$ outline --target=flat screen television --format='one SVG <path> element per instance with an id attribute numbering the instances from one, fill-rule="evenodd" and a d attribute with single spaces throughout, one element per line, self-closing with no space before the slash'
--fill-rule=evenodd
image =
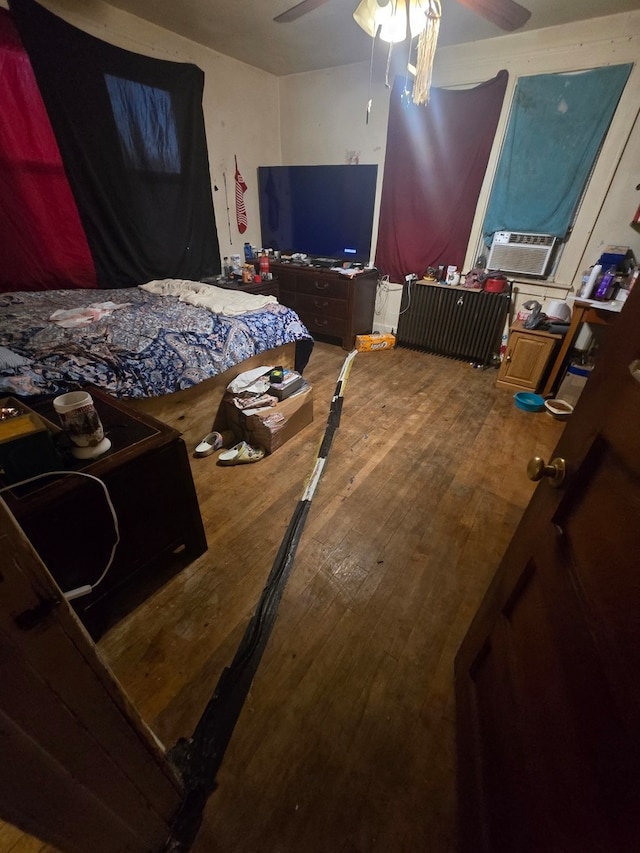
<path id="1" fill-rule="evenodd" d="M 313 258 L 334 259 L 339 262 L 349 261 L 368 264 L 370 260 L 377 173 L 377 165 L 315 165 L 311 166 L 258 166 L 258 180 L 262 246 L 288 254 L 303 253 Z"/>

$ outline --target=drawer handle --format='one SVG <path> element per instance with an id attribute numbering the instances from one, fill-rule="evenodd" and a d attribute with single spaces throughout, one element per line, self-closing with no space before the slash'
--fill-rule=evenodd
<path id="1" fill-rule="evenodd" d="M 322 327 L 327 326 L 329 321 L 326 319 L 319 320 L 318 318 L 314 318 L 314 322 L 313 320 L 315 326 Z"/>
<path id="2" fill-rule="evenodd" d="M 330 303 L 326 300 L 323 301 L 315 299 L 317 300 L 314 300 L 314 306 L 319 309 L 323 309 L 328 307 Z"/>
<path id="3" fill-rule="evenodd" d="M 316 280 L 314 280 L 314 285 L 317 290 L 319 290 L 324 291 L 329 288 L 330 284 L 329 282 L 320 282 Z"/>

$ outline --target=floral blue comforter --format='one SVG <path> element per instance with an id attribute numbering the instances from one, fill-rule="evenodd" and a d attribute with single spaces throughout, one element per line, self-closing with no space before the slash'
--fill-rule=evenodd
<path id="1" fill-rule="evenodd" d="M 65 290 L 0 294 L 0 345 L 31 361 L 19 367 L 0 367 L 0 395 L 29 396 L 65 392 L 91 383 L 118 397 L 140 398 L 158 396 L 193 386 L 238 364 L 250 357 L 286 343 L 312 338 L 295 312 L 279 304 L 271 304 L 256 312 L 230 317 L 180 302 L 176 297 L 154 295 L 135 287 L 118 290 Z M 65 326 L 49 318 L 57 311 L 77 313 L 93 305 L 110 303 L 117 307 L 95 311 L 95 317 L 85 325 Z"/>

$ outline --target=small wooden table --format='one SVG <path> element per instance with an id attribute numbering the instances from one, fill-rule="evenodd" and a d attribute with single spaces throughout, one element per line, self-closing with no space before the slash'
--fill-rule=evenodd
<path id="1" fill-rule="evenodd" d="M 178 431 L 93 387 L 88 387 L 105 430 L 112 443 L 111 449 L 97 459 L 77 460 L 66 451 L 64 469 L 94 475 L 106 485 L 118 519 L 120 539 L 111 568 L 92 593 L 70 602 L 94 639 L 138 603 L 171 575 L 206 551 L 207 544 L 185 444 Z M 101 485 L 86 477 L 53 475 L 30 485 L 7 490 L 3 494 L 11 511 L 63 591 L 95 584 L 108 562 L 115 536 L 113 520 Z M 31 408 L 54 423 L 58 422 L 52 406 L 53 396 L 29 404 Z M 60 449 L 65 450 L 63 435 Z"/>

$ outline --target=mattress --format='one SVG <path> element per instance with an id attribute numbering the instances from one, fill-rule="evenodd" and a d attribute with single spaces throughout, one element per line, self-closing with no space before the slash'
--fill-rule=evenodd
<path id="1" fill-rule="evenodd" d="M 287 343 L 313 339 L 297 314 L 271 298 L 256 297 L 255 310 L 242 293 L 242 306 L 228 314 L 183 301 L 176 288 L 168 288 L 165 295 L 149 292 L 144 286 L 104 291 L 74 289 L 0 294 L 0 345 L 12 356 L 4 359 L 0 366 L 0 394 L 25 397 L 64 392 L 92 384 L 117 397 L 138 399 L 163 395 L 194 386 L 254 356 Z M 233 300 L 234 293 L 228 290 L 224 300 Z M 205 286 L 195 282 L 198 293 Z"/>

